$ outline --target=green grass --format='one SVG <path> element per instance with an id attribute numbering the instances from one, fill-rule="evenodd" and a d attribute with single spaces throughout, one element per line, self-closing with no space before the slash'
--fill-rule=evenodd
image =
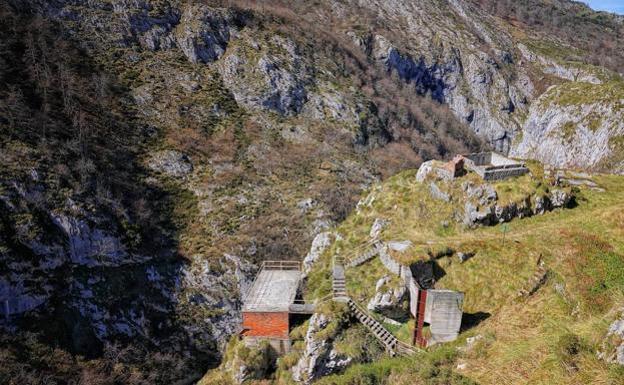
<path id="1" fill-rule="evenodd" d="M 576 132 L 577 126 L 574 122 L 570 121 L 567 121 L 562 127 L 562 133 L 564 141 L 569 143 L 573 140 L 576 135 Z"/>
<path id="2" fill-rule="evenodd" d="M 616 79 L 600 84 L 596 84 L 580 82 L 567 82 L 552 88 L 546 92 L 545 97 L 546 104 L 554 104 L 562 107 L 571 106 L 576 106 L 586 104 L 604 104 L 613 105 L 612 109 L 617 112 L 624 108 L 624 82 L 620 79 Z"/>
<path id="3" fill-rule="evenodd" d="M 477 384 L 475 382 L 449 369 L 449 364 L 454 362 L 457 355 L 454 345 L 439 348 L 427 354 L 423 354 L 410 357 L 394 358 L 385 358 L 372 363 L 355 365 L 348 368 L 344 374 L 328 376 L 320 379 L 316 384 L 327 385 L 373 385 L 390 384 L 467 385 Z"/>
<path id="4" fill-rule="evenodd" d="M 577 207 L 511 221 L 507 226 L 504 244 L 502 226 L 468 229 L 450 222 L 449 230 L 439 231 L 439 221 L 449 218 L 453 204 L 461 207 L 461 201 L 449 203 L 431 200 L 427 187 L 414 182 L 414 173 L 407 171 L 373 188 L 370 192 L 375 198 L 370 206 L 365 206 L 345 220 L 337 229 L 344 239 L 331 246 L 318 266 L 321 271 L 328 268 L 330 256 L 336 253 L 346 254 L 367 242 L 370 228 L 375 218 L 386 218 L 390 223 L 380 236 L 385 240 L 411 240 L 414 246 L 396 257 L 406 263 L 422 258 L 423 252 L 450 247 L 457 251 L 474 251 L 477 255 L 461 265 L 455 255 L 438 258 L 436 262 L 445 273 L 435 286 L 465 292 L 464 312 L 489 314 L 488 318 L 461 335 L 458 344 L 467 336 L 479 334 L 487 336 L 469 352 L 461 353 L 457 359 L 467 364 L 463 374 L 482 384 L 570 384 L 585 383 L 618 384 L 624 380 L 622 371 L 596 358 L 608 326 L 617 314 L 613 311 L 624 306 L 624 197 L 624 177 L 600 175 L 592 178 L 605 192 L 582 188 L 577 191 Z M 420 377 L 408 363 L 410 359 L 389 359 L 369 364 L 355 366 L 340 376 L 328 377 L 323 384 L 351 384 L 414 383 L 416 377 L 428 384 L 427 377 Z M 526 176 L 494 183 L 501 200 L 510 201 L 548 192 L 551 187 L 543 178 L 543 170 L 539 164 L 529 162 L 533 177 Z M 374 293 L 374 285 L 381 276 L 388 274 L 378 260 L 373 260 L 347 272 L 347 288 L 351 296 L 364 305 Z M 530 297 L 518 297 L 518 291 L 526 288 L 539 260 L 543 261 L 549 271 L 547 283 Z M 400 328 L 386 325 L 398 338 L 405 339 L 411 328 L 405 325 Z M 448 186 L 450 192 L 456 187 Z"/>

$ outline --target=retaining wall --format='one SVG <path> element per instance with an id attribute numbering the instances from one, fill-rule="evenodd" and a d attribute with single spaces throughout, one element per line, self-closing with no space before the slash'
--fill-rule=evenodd
<path id="1" fill-rule="evenodd" d="M 486 181 L 499 180 L 511 177 L 524 175 L 529 172 L 528 168 L 523 164 L 511 159 L 505 157 L 499 154 L 491 152 L 481 153 L 470 154 L 465 156 L 466 161 L 465 166 L 479 175 Z"/>

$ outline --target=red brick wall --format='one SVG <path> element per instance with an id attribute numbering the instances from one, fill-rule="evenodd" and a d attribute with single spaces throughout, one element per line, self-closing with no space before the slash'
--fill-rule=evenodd
<path id="1" fill-rule="evenodd" d="M 285 339 L 289 338 L 289 312 L 242 312 L 243 324 L 243 335 L 248 336 L 279 338 Z"/>

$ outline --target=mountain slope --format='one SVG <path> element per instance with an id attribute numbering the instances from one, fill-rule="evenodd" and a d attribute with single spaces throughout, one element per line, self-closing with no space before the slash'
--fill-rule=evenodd
<path id="1" fill-rule="evenodd" d="M 226 340 L 238 328 L 240 297 L 260 260 L 299 258 L 313 236 L 347 215 L 360 191 L 374 181 L 427 158 L 480 148 L 480 141 L 436 103 L 421 97 L 418 104 L 406 102 L 412 93 L 391 82 L 385 72 L 316 31 L 299 31 L 279 18 L 242 10 L 187 3 L 88 2 L 17 2 L 2 5 L 2 112 L 1 245 L 0 293 L 9 303 L 8 321 L 2 321 L 3 361 L 10 363 L 1 373 L 2 382 L 36 383 L 39 376 L 50 376 L 57 381 L 104 381 L 130 383 L 168 383 L 199 378 L 207 368 L 216 365 Z M 364 81 L 378 86 L 362 90 Z"/>
<path id="2" fill-rule="evenodd" d="M 624 272 L 621 205 L 622 193 L 620 176 L 585 176 L 587 185 L 571 189 L 577 204 L 531 217 L 515 218 L 503 225 L 468 227 L 462 224 L 461 202 L 465 199 L 484 198 L 473 194 L 483 190 L 471 174 L 450 182 L 428 179 L 424 182 L 417 182 L 414 171 L 406 171 L 374 186 L 362 199 L 357 211 L 336 228 L 336 239 L 316 262 L 309 276 L 308 291 L 310 298 L 321 298 L 331 287 L 325 284 L 334 254 L 351 260 L 365 251 L 375 228 L 381 229 L 376 242 L 388 244 L 390 256 L 406 266 L 414 263 L 431 265 L 436 289 L 449 289 L 465 292 L 462 331 L 458 340 L 453 343 L 429 347 L 425 353 L 409 358 L 396 358 L 354 365 L 346 369 L 335 369 L 333 375 L 320 380 L 321 384 L 359 384 L 363 377 L 371 384 L 440 383 L 461 384 L 473 380 L 480 384 L 563 384 L 594 383 L 617 384 L 623 380 L 622 361 L 615 361 L 616 350 L 624 348 L 622 335 L 617 331 L 621 321 L 624 292 L 622 276 Z M 531 164 L 532 175 L 491 184 L 501 205 L 516 201 L 537 208 L 540 196 L 552 194 L 566 185 L 553 186 L 543 175 L 539 164 Z M 377 258 L 346 271 L 348 295 L 364 306 L 385 289 L 378 283 L 393 274 Z M 400 326 L 385 325 L 400 338 L 410 339 L 413 324 L 403 322 Z M 450 195 L 450 202 L 444 199 L 430 187 L 431 182 Z M 305 349 L 295 344 L 295 354 L 304 354 Z M 536 181 L 536 189 L 530 188 L 527 179 Z M 569 174 L 568 178 L 578 182 L 579 175 Z M 448 369 L 466 378 L 451 376 Z"/>
<path id="3" fill-rule="evenodd" d="M 620 46 L 624 23 L 622 17 L 592 11 L 584 5 L 565 1 L 549 2 L 531 1 L 515 2 L 439 1 L 415 2 L 364 2 L 330 3 L 333 9 L 339 9 L 337 27 L 342 32 L 354 37 L 363 50 L 398 74 L 403 80 L 414 85 L 418 93 L 427 94 L 449 106 L 455 115 L 466 123 L 495 149 L 518 156 L 533 158 L 561 167 L 622 171 L 621 149 L 617 145 L 623 129 L 617 117 L 620 95 L 609 90 L 622 89 L 622 59 Z M 607 121 L 595 123 L 596 135 L 588 137 L 582 129 L 585 112 L 594 108 L 590 100 L 580 98 L 574 109 L 556 104 L 544 104 L 546 91 L 551 87 L 576 90 L 573 94 L 583 93 L 587 83 L 596 85 L 592 95 L 608 94 L 613 96 L 606 107 Z M 589 141 L 599 149 L 595 155 L 572 158 L 566 155 L 586 146 Z M 579 129 L 579 134 L 569 140 L 558 135 L 566 123 Z M 368 15 L 363 27 L 354 22 L 359 14 Z M 568 117 L 567 122 L 551 121 L 551 116 Z M 540 143 L 539 149 L 527 145 L 526 141 Z M 543 142 L 542 136 L 560 138 Z M 544 116 L 548 124 L 535 119 L 540 116 Z M 322 20 L 331 19 L 328 15 L 321 15 Z"/>
<path id="4" fill-rule="evenodd" d="M 492 11 L 485 2 L 451 1 L 340 1 L 252 2 L 240 1 L 14 0 L 0 5 L 3 18 L 0 66 L 0 143 L 3 168 L 0 180 L 0 294 L 10 301 L 10 319 L 3 324 L 3 338 L 18 349 L 2 350 L 11 365 L 1 378 L 35 382 L 28 374 L 54 375 L 59 382 L 89 376 L 127 383 L 190 381 L 218 363 L 227 339 L 237 330 L 241 295 L 260 260 L 302 258 L 313 238 L 346 218 L 360 194 L 377 181 L 427 160 L 490 147 L 514 154 L 538 157 L 558 165 L 620 171 L 622 124 L 618 114 L 620 51 L 605 45 L 600 58 L 588 57 L 587 50 L 595 36 L 618 36 L 621 19 L 587 12 L 593 33 L 578 45 L 534 24 L 519 23 L 502 10 Z M 592 97 L 569 101 L 571 96 L 585 96 L 588 87 L 594 95 L 612 91 L 605 118 L 597 119 L 587 110 L 596 102 Z M 25 362 L 19 350 L 38 351 Z M 558 9 L 567 9 L 569 2 L 547 2 Z M 598 142 L 601 152 L 583 151 Z"/>

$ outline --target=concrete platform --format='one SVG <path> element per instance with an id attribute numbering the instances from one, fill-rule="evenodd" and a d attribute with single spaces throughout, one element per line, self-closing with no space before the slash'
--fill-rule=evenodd
<path id="1" fill-rule="evenodd" d="M 243 308 L 243 312 L 288 312 L 295 299 L 302 275 L 301 271 L 297 270 L 280 270 L 262 269 L 244 300 Z"/>

